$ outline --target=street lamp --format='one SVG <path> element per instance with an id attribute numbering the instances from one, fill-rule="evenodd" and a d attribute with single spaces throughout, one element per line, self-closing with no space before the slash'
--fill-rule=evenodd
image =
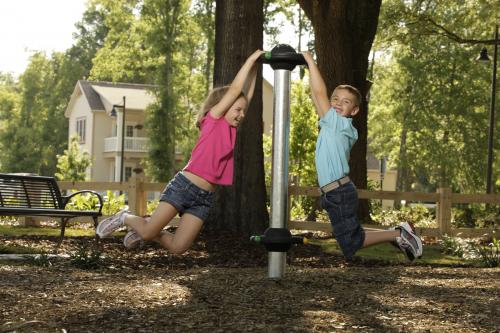
<path id="1" fill-rule="evenodd" d="M 122 133 L 121 138 L 121 144 L 120 175 L 120 183 L 124 182 L 123 181 L 124 167 L 124 148 L 125 126 L 125 120 L 126 102 L 126 98 L 127 97 L 123 96 L 123 104 L 119 105 L 114 104 L 110 115 L 113 117 L 117 117 L 117 113 L 116 108 L 122 108 L 122 112 L 123 112 L 122 116 L 121 133 Z M 120 191 L 121 195 L 122 191 Z"/>
<path id="2" fill-rule="evenodd" d="M 492 189 L 492 175 L 493 153 L 493 144 L 495 111 L 496 85 L 497 60 L 498 36 L 498 23 L 495 27 L 494 44 L 494 51 L 492 72 L 491 95 L 490 115 L 489 120 L 488 152 L 487 169 L 486 193 L 491 193 Z M 489 62 L 490 60 L 487 53 L 487 49 L 485 47 L 481 50 L 480 55 L 475 60 L 485 62 Z"/>

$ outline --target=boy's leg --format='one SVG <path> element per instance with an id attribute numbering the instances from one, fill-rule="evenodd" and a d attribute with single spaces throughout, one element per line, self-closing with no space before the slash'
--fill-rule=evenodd
<path id="1" fill-rule="evenodd" d="M 365 229 L 365 239 L 362 247 L 366 247 L 385 242 L 391 242 L 396 240 L 396 238 L 400 236 L 400 231 L 398 230 L 392 230 L 388 231 L 384 230 L 380 231 L 366 231 Z"/>
<path id="2" fill-rule="evenodd" d="M 161 245 L 172 253 L 176 254 L 180 254 L 185 252 L 192 244 L 200 232 L 203 226 L 204 221 L 194 215 L 188 213 L 184 213 L 182 217 L 179 225 L 174 234 L 167 231 L 163 231 L 160 236 L 157 240 Z"/>
<path id="3" fill-rule="evenodd" d="M 321 197 L 321 205 L 328 213 L 333 229 L 333 235 L 347 260 L 351 260 L 355 253 L 363 246 L 365 234 L 357 218 L 357 209 L 358 199 L 356 189 L 353 183 L 348 183 L 343 186 L 323 194 Z"/>

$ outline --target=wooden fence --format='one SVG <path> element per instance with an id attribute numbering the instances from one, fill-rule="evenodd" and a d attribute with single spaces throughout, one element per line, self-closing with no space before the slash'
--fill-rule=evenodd
<path id="1" fill-rule="evenodd" d="M 357 190 L 360 199 L 390 200 L 412 202 L 435 202 L 437 207 L 436 222 L 437 228 L 417 228 L 417 232 L 421 235 L 438 237 L 444 235 L 467 237 L 478 237 L 486 234 L 490 235 L 499 230 L 497 225 L 493 228 L 451 228 L 452 204 L 465 204 L 476 203 L 500 205 L 500 194 L 464 194 L 452 193 L 451 188 L 439 188 L 436 193 L 411 192 Z M 134 175 L 127 183 L 109 182 L 73 182 L 63 181 L 58 184 L 63 191 L 73 189 L 80 190 L 84 189 L 102 192 L 107 190 L 128 192 L 128 206 L 135 215 L 145 215 L 147 206 L 147 192 L 161 192 L 167 184 L 145 182 L 141 176 Z M 291 220 L 288 224 L 290 229 L 331 232 L 331 227 L 330 223 L 310 221 L 297 221 Z M 289 186 L 289 196 L 301 196 L 318 197 L 320 193 L 317 187 L 307 187 Z M 370 229 L 382 229 L 381 225 L 371 225 L 365 224 L 364 227 Z"/>

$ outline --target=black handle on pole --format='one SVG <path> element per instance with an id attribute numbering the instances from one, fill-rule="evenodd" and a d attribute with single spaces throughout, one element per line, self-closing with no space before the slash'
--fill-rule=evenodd
<path id="1" fill-rule="evenodd" d="M 277 252 L 287 252 L 293 244 L 308 244 L 308 239 L 304 237 L 298 236 L 293 236 L 288 229 L 284 228 L 268 228 L 263 235 L 249 237 L 252 242 L 263 244 L 268 251 Z"/>
<path id="2" fill-rule="evenodd" d="M 266 52 L 260 56 L 259 61 L 266 64 L 270 64 L 274 70 L 278 69 L 293 70 L 296 65 L 307 65 L 306 61 L 301 53 L 297 53 L 292 47 L 286 44 L 278 44 L 270 51 Z"/>

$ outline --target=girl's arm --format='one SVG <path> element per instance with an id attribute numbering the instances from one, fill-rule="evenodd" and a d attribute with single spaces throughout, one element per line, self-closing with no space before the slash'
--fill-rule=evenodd
<path id="1" fill-rule="evenodd" d="M 219 118 L 223 116 L 233 104 L 240 95 L 242 91 L 246 88 L 249 90 L 244 93 L 248 93 L 247 97 L 249 101 L 253 95 L 253 91 L 255 86 L 256 70 L 255 62 L 264 51 L 256 50 L 253 54 L 249 56 L 238 72 L 231 84 L 228 90 L 223 97 L 210 111 L 211 115 L 215 118 Z"/>
<path id="2" fill-rule="evenodd" d="M 330 102 L 327 93 L 326 85 L 317 66 L 309 52 L 303 52 L 304 58 L 307 63 L 309 71 L 310 81 L 310 85 L 312 96 L 312 98 L 316 108 L 316 110 L 320 118 L 326 114 L 330 108 Z"/>
<path id="3" fill-rule="evenodd" d="M 250 72 L 243 88 L 243 91 L 248 101 L 248 105 L 249 105 L 253 96 L 254 91 L 255 87 L 257 72 L 257 67 L 255 64 L 250 71 Z"/>

